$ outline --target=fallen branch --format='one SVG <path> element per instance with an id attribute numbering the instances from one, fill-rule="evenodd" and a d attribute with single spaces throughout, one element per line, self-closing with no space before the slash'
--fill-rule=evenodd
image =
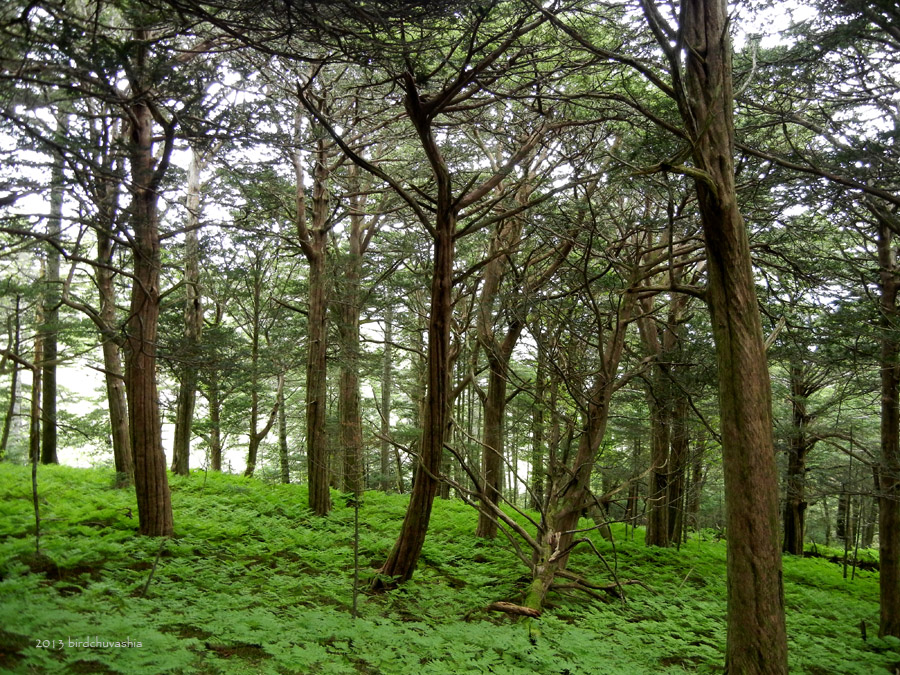
<path id="1" fill-rule="evenodd" d="M 526 616 L 534 618 L 539 618 L 541 615 L 541 611 L 507 602 L 498 601 L 490 604 L 484 609 L 487 611 L 497 611 L 519 616 Z"/>

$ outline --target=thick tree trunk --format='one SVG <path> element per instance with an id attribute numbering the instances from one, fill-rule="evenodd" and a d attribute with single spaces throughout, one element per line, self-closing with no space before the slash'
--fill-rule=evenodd
<path id="1" fill-rule="evenodd" d="M 359 325 L 360 321 L 360 284 L 362 257 L 364 249 L 362 201 L 355 165 L 351 168 L 351 179 L 349 249 L 343 268 L 343 277 L 339 283 L 341 294 L 338 311 L 341 346 L 338 411 L 340 430 L 340 443 L 343 461 L 343 490 L 358 495 L 363 492 L 363 448 L 359 377 L 360 343 Z"/>
<path id="2" fill-rule="evenodd" d="M 181 364 L 179 393 L 177 397 L 172 467 L 173 473 L 184 475 L 189 473 L 190 444 L 198 379 L 198 356 L 203 324 L 203 311 L 200 284 L 199 262 L 200 256 L 199 236 L 201 191 L 200 174 L 203 162 L 202 154 L 197 148 L 193 148 L 187 179 L 186 207 L 188 212 L 187 231 L 185 235 L 184 278 L 186 290 L 183 339 L 185 359 Z"/>
<path id="3" fill-rule="evenodd" d="M 132 179 L 132 207 L 134 278 L 127 331 L 125 377 L 139 519 L 139 532 L 151 536 L 170 536 L 173 532 L 173 517 L 166 468 L 166 459 L 163 451 L 156 374 L 157 329 L 160 306 L 160 246 L 158 226 L 158 180 L 154 168 L 157 161 L 153 153 L 153 118 L 147 103 L 139 101 L 131 105 L 131 142 L 130 155 Z M 142 31 L 136 31 L 136 39 L 146 38 Z"/>
<path id="4" fill-rule="evenodd" d="M 426 536 L 432 507 L 439 485 L 439 476 L 450 401 L 450 342 L 452 307 L 452 291 L 455 219 L 446 209 L 438 211 L 434 232 L 434 256 L 430 313 L 428 327 L 428 350 L 427 367 L 428 379 L 419 456 L 410 500 L 398 539 L 373 584 L 374 588 L 381 588 L 406 581 L 412 577 Z"/>
<path id="5" fill-rule="evenodd" d="M 291 155 L 295 176 L 295 224 L 301 249 L 309 264 L 308 283 L 308 326 L 306 382 L 307 460 L 307 474 L 309 489 L 309 507 L 316 515 L 325 516 L 331 511 L 329 452 L 326 430 L 327 400 L 328 294 L 326 262 L 328 235 L 332 225 L 330 217 L 327 183 L 329 177 L 328 150 L 324 137 L 318 136 L 314 157 L 311 222 L 308 221 L 303 159 L 298 150 Z M 298 109 L 295 119 L 295 134 L 299 140 L 301 134 L 302 118 Z"/>
<path id="6" fill-rule="evenodd" d="M 726 669 L 727 673 L 787 673 L 787 650 L 779 537 L 777 476 L 773 437 L 770 384 L 763 335 L 755 291 L 747 232 L 736 201 L 733 158 L 732 59 L 726 0 L 684 0 L 681 9 L 680 35 L 684 38 L 685 79 L 686 91 L 677 101 L 691 140 L 695 180 L 708 261 L 707 297 L 716 347 L 728 534 L 728 605 Z"/>
<path id="7" fill-rule="evenodd" d="M 58 464 L 57 434 L 57 379 L 58 333 L 60 294 L 60 252 L 53 244 L 58 244 L 60 238 L 65 176 L 62 156 L 54 159 L 51 174 L 50 211 L 48 221 L 48 239 L 43 306 L 43 321 L 39 329 L 42 335 L 43 353 L 43 361 L 41 365 L 42 389 L 42 425 L 41 464 Z M 59 115 L 58 131 L 64 134 L 68 128 L 64 115 Z"/>
<path id="8" fill-rule="evenodd" d="M 327 368 L 327 347 L 326 276 L 324 251 L 326 231 L 314 232 L 316 250 L 320 252 L 309 259 L 308 352 L 306 374 L 307 455 L 309 490 L 309 507 L 317 515 L 326 516 L 331 510 L 328 440 L 326 436 Z"/>
<path id="9" fill-rule="evenodd" d="M 880 276 L 880 303 L 882 331 L 880 364 L 881 372 L 881 452 L 879 472 L 879 500 L 880 620 L 879 636 L 890 635 L 900 637 L 900 339 L 898 335 L 898 312 L 897 301 L 900 290 L 900 272 L 893 247 L 893 234 L 887 222 L 880 222 L 878 241 Z M 845 535 L 849 533 L 850 527 L 845 527 Z"/>

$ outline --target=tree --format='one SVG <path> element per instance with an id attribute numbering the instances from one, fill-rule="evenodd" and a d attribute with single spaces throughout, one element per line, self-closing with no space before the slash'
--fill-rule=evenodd
<path id="1" fill-rule="evenodd" d="M 186 476 L 189 470 L 190 441 L 197 389 L 198 369 L 194 362 L 196 358 L 200 343 L 203 324 L 202 294 L 200 287 L 200 242 L 199 238 L 201 193 L 200 175 L 204 162 L 203 152 L 195 144 L 192 149 L 186 188 L 186 207 L 188 214 L 185 237 L 184 272 L 185 294 L 184 321 L 184 350 L 182 359 L 188 362 L 182 364 L 178 395 L 173 446 L 172 472 Z"/>
<path id="2" fill-rule="evenodd" d="M 728 561 L 728 640 L 725 670 L 735 673 L 787 673 L 787 653 L 777 511 L 778 501 L 772 422 L 770 386 L 761 323 L 756 302 L 747 232 L 737 202 L 733 165 L 734 140 L 731 50 L 726 3 L 722 0 L 683 0 L 679 30 L 685 70 L 678 65 L 680 56 L 670 45 L 668 36 L 677 34 L 663 24 L 654 6 L 644 3 L 647 19 L 672 65 L 673 88 L 695 165 L 686 171 L 695 181 L 707 255 L 708 284 L 705 296 L 711 312 L 719 375 L 720 420 L 723 446 L 729 540 Z"/>

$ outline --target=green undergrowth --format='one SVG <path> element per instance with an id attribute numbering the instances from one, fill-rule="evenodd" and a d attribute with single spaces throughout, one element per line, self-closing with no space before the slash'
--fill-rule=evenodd
<path id="1" fill-rule="evenodd" d="M 308 510 L 304 487 L 272 485 L 240 477 L 198 473 L 171 479 L 177 536 L 163 541 L 137 536 L 137 517 L 133 491 L 113 488 L 114 476 L 107 470 L 40 467 L 41 555 L 35 555 L 30 470 L 0 463 L 0 673 L 490 673 L 603 674 L 721 672 L 725 641 L 725 542 L 697 537 L 679 549 L 646 549 L 640 533 L 615 529 L 615 546 L 596 537 L 595 543 L 622 583 L 637 579 L 642 585 L 627 585 L 627 602 L 554 594 L 540 620 L 540 637 L 532 643 L 527 628 L 507 616 L 483 609 L 493 601 L 519 602 L 527 580 L 524 567 L 501 540 L 490 542 L 474 538 L 475 512 L 456 501 L 438 501 L 415 580 L 381 596 L 360 592 L 357 618 L 353 618 L 353 510 L 339 500 L 331 516 L 316 519 Z M 784 575 L 792 673 L 890 673 L 899 662 L 898 642 L 877 639 L 877 572 L 859 571 L 854 580 L 843 579 L 841 566 L 824 559 L 786 557 Z M 390 550 L 405 511 L 406 497 L 366 493 L 360 509 L 359 557 L 363 587 Z M 570 559 L 570 566 L 601 584 L 612 580 L 598 556 L 585 547 Z"/>

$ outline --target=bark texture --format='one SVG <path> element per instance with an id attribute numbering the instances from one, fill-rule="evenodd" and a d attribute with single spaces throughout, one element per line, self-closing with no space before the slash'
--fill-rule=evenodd
<path id="1" fill-rule="evenodd" d="M 162 173 L 153 152 L 153 117 L 148 103 L 138 99 L 130 108 L 130 153 L 131 173 L 134 279 L 127 330 L 125 375 L 132 449 L 134 454 L 134 468 L 140 533 L 151 536 L 170 536 L 173 532 L 173 517 L 162 440 L 156 376 L 157 344 L 157 331 L 160 306 L 160 254 L 158 200 L 158 187 Z M 143 91 L 143 81 L 139 79 L 131 84 L 134 91 Z M 134 38 L 139 41 L 148 39 L 144 31 L 136 30 Z M 142 55 L 137 59 L 136 70 L 139 75 L 143 66 Z"/>
<path id="2" fill-rule="evenodd" d="M 60 295 L 60 252 L 53 244 L 59 244 L 60 239 L 65 176 L 62 157 L 56 157 L 51 172 L 50 212 L 48 222 L 48 238 L 43 305 L 43 322 L 39 329 L 42 335 L 43 351 L 43 361 L 41 365 L 42 393 L 41 464 L 58 464 L 57 439 L 57 377 L 58 333 Z M 65 134 L 67 129 L 65 115 L 60 115 L 58 125 L 60 134 Z"/>
<path id="3" fill-rule="evenodd" d="M 787 650 L 779 537 L 777 477 L 773 436 L 770 383 L 763 336 L 752 273 L 748 235 L 736 201 L 733 158 L 732 57 L 725 0 L 684 0 L 681 10 L 681 34 L 684 40 L 685 90 L 677 101 L 692 144 L 693 169 L 683 169 L 695 179 L 708 262 L 707 297 L 716 347 L 728 532 L 728 604 L 726 669 L 727 673 L 787 673 Z M 654 22 L 654 8 L 644 3 L 650 21 Z"/>
<path id="4" fill-rule="evenodd" d="M 882 330 L 880 364 L 881 368 L 881 455 L 878 475 L 879 493 L 879 505 L 880 619 L 879 634 L 900 637 L 900 340 L 897 335 L 898 306 L 897 301 L 900 290 L 900 274 L 894 249 L 894 234 L 887 221 L 881 217 L 879 225 L 878 244 L 880 275 L 880 305 Z"/>

